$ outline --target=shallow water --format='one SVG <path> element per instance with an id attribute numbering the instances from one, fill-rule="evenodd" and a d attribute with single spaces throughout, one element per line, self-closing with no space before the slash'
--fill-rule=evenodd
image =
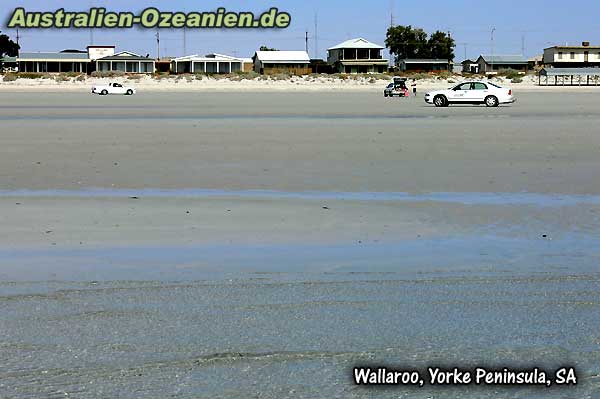
<path id="1" fill-rule="evenodd" d="M 257 102 L 255 93 L 201 95 L 176 93 L 104 98 L 81 94 L 16 94 L 0 98 L 0 117 L 9 133 L 3 154 L 0 220 L 14 223 L 15 236 L 33 239 L 10 249 L 0 243 L 0 398 L 449 398 L 598 399 L 600 395 L 600 222 L 596 215 L 600 198 L 594 176 L 597 142 L 591 128 L 598 123 L 597 94 L 569 94 L 558 96 L 519 95 L 519 105 L 489 110 L 483 107 L 432 108 L 416 101 L 376 102 L 370 94 L 266 94 Z M 300 239 L 259 244 L 241 235 L 231 242 L 179 245 L 170 243 L 132 244 L 132 238 L 86 214 L 89 208 L 108 218 L 138 212 L 136 221 L 162 211 L 167 219 L 185 214 L 185 200 L 166 209 L 147 201 L 129 201 L 128 197 L 165 199 L 262 200 L 263 205 L 286 203 L 286 212 L 298 211 L 302 199 L 323 213 L 321 201 L 337 212 L 338 201 L 367 203 L 359 212 L 387 212 L 401 226 L 426 226 L 422 239 L 418 230 L 402 239 L 391 233 L 359 241 L 352 235 L 309 243 Z M 364 389 L 351 384 L 351 367 L 368 364 L 422 369 L 427 366 L 577 367 L 581 383 L 575 388 L 534 389 L 477 387 Z M 75 247 L 86 222 L 99 233 L 94 245 Z M 383 220 L 366 218 L 346 224 L 360 232 Z M 322 151 L 317 157 L 289 150 L 292 144 Z M 204 223 L 199 211 L 192 219 L 181 219 L 189 228 Z M 306 142 L 295 139 L 315 130 L 320 134 Z M 106 121 L 94 131 L 86 130 L 89 121 Z M 114 222 L 130 225 L 129 234 L 136 234 L 133 219 Z M 100 188 L 62 190 L 83 184 Z M 271 132 L 272 136 L 253 135 L 253 130 Z M 230 216 L 243 219 L 253 209 Z M 268 151 L 247 151 L 249 144 Z M 266 170 L 286 171 L 279 178 Z M 155 146 L 164 139 L 171 146 Z M 145 214 L 138 203 L 152 209 Z"/>
<path id="2" fill-rule="evenodd" d="M 457 203 L 469 205 L 524 205 L 547 206 L 571 206 L 581 204 L 600 204 L 600 195 L 528 193 L 456 192 L 449 192 L 414 194 L 402 192 L 335 192 L 315 191 L 289 192 L 269 190 L 229 190 L 195 189 L 119 189 L 92 188 L 77 190 L 0 190 L 0 197 L 36 198 L 43 197 L 74 198 L 120 198 L 137 197 L 160 198 L 216 198 L 266 199 L 342 200 L 361 201 L 390 201 L 419 202 L 423 201 Z"/>
<path id="3" fill-rule="evenodd" d="M 418 240 L 379 245 L 299 246 L 217 246 L 206 248 L 110 248 L 87 250 L 2 251 L 0 294 L 3 390 L 8 397 L 123 397 L 123 392 L 135 392 L 135 397 L 279 397 L 492 398 L 595 398 L 600 392 L 600 311 L 600 272 L 597 265 L 599 243 L 597 237 L 566 236 L 555 240 L 527 240 L 496 237 L 455 237 L 444 240 Z M 505 388 L 402 388 L 374 389 L 356 388 L 351 382 L 351 367 L 360 364 L 381 364 L 420 369 L 433 365 L 472 367 L 477 365 L 554 368 L 565 365 L 576 365 L 581 379 L 578 388 L 525 389 Z"/>

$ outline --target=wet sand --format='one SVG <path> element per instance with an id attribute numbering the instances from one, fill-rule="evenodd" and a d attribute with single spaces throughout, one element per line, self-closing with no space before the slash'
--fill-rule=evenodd
<path id="1" fill-rule="evenodd" d="M 378 93 L 142 93 L 134 97 L 97 97 L 84 94 L 16 93 L 0 98 L 0 320 L 0 396 L 58 398 L 155 397 L 266 398 L 376 397 L 389 398 L 594 398 L 600 395 L 600 269 L 600 187 L 596 173 L 600 168 L 598 93 L 547 95 L 517 92 L 518 104 L 491 109 L 469 106 L 435 110 L 418 99 L 385 99 Z M 476 365 L 553 368 L 575 365 L 581 378 L 577 388 L 441 388 L 368 390 L 352 385 L 350 370 L 356 364 L 382 364 L 415 369 L 433 365 L 470 367 Z"/>
<path id="2" fill-rule="evenodd" d="M 596 105 L 599 95 L 562 93 L 556 96 L 517 92 L 518 104 L 491 109 L 469 106 L 436 109 L 426 105 L 421 98 L 387 99 L 375 93 L 142 93 L 133 97 L 100 97 L 87 94 L 16 93 L 0 99 L 0 120 L 2 127 L 0 154 L 0 189 L 83 188 L 91 187 L 144 188 L 263 189 L 289 191 L 321 190 L 327 191 L 469 192 L 600 193 L 595 171 L 600 170 L 600 136 L 594 133 L 600 121 L 600 113 Z"/>

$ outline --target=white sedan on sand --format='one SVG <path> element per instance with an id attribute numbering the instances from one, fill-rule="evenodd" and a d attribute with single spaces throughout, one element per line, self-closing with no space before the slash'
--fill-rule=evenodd
<path id="1" fill-rule="evenodd" d="M 449 89 L 432 91 L 425 94 L 425 101 L 429 104 L 433 104 L 437 107 L 445 107 L 451 104 L 484 104 L 489 107 L 495 107 L 501 104 L 514 103 L 516 100 L 510 88 L 504 88 L 489 82 L 470 81 L 468 82 L 463 82 Z"/>
<path id="2" fill-rule="evenodd" d="M 125 86 L 119 83 L 110 83 L 107 85 L 100 85 L 92 87 L 91 93 L 95 94 L 104 95 L 112 94 L 127 95 L 132 95 L 136 93 L 136 91 L 133 87 Z"/>

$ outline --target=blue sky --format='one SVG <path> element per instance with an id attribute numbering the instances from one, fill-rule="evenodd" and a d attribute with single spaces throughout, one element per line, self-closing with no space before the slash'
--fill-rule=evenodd
<path id="1" fill-rule="evenodd" d="M 318 15 L 318 58 L 326 57 L 326 48 L 349 38 L 362 37 L 383 45 L 392 8 L 396 24 L 417 26 L 429 31 L 437 30 L 450 31 L 457 42 L 456 58 L 459 62 L 466 56 L 471 58 L 490 51 L 491 28 L 496 27 L 494 50 L 496 54 L 521 54 L 523 42 L 526 56 L 541 54 L 544 47 L 566 43 L 575 44 L 585 40 L 600 45 L 600 3 L 596 0 L 575 0 L 569 3 L 542 0 L 489 2 L 463 0 L 443 1 L 373 0 L 369 2 L 357 2 L 346 0 L 257 0 L 245 1 L 219 0 L 188 0 L 176 1 L 154 0 L 67 0 L 63 1 L 15 0 L 2 0 L 2 31 L 12 36 L 15 32 L 4 27 L 13 8 L 21 6 L 30 11 L 46 11 L 64 8 L 69 11 L 76 11 L 93 6 L 102 6 L 114 11 L 138 11 L 149 6 L 170 11 L 205 11 L 223 7 L 231 11 L 254 11 L 258 13 L 275 6 L 292 14 L 292 25 L 286 30 L 186 30 L 187 54 L 217 52 L 249 57 L 262 44 L 281 49 L 303 50 L 305 31 L 313 38 L 315 29 L 315 15 Z M 69 48 L 85 48 L 91 41 L 90 30 L 20 30 L 22 51 L 54 51 Z M 155 30 L 132 29 L 94 30 L 94 44 L 115 44 L 118 49 L 156 56 Z M 179 30 L 161 30 L 161 56 L 183 56 L 183 32 Z M 314 40 L 309 40 L 309 55 L 314 56 L 317 49 Z"/>

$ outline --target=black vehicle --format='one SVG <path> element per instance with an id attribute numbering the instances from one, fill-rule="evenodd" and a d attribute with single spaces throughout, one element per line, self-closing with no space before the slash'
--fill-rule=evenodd
<path id="1" fill-rule="evenodd" d="M 393 81 L 386 86 L 384 90 L 384 97 L 391 97 L 395 96 L 402 97 L 408 97 L 409 93 L 408 89 L 406 85 L 407 78 L 399 77 L 394 77 Z"/>

